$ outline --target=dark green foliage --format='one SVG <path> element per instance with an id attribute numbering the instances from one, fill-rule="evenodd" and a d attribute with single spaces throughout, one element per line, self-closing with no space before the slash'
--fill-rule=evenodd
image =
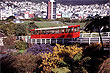
<path id="1" fill-rule="evenodd" d="M 72 73 L 83 73 L 88 72 L 87 69 L 88 65 L 89 67 L 88 61 L 92 60 L 91 59 L 90 57 L 84 57 L 82 53 L 80 53 L 76 54 L 73 58 L 73 59 L 68 58 L 68 59 L 65 60 L 65 61 L 68 65 L 68 66 Z"/>
<path id="2" fill-rule="evenodd" d="M 59 18 L 55 20 L 60 21 L 64 23 L 65 22 L 71 22 L 70 18 Z"/>
<path id="3" fill-rule="evenodd" d="M 110 58 L 109 58 L 105 60 L 104 61 L 99 67 L 100 68 L 98 72 L 99 73 L 110 73 Z"/>
<path id="4" fill-rule="evenodd" d="M 47 19 L 36 17 L 34 18 L 30 19 L 33 21 L 46 21 Z"/>
<path id="5" fill-rule="evenodd" d="M 4 73 L 22 73 L 23 72 L 24 73 L 29 72 L 33 72 L 36 68 L 37 66 L 38 68 L 41 59 L 40 55 L 25 54 L 23 52 L 23 54 L 19 54 L 15 56 L 11 56 L 7 55 L 7 56 L 0 59 L 1 65 L 1 72 Z"/>
<path id="6" fill-rule="evenodd" d="M 78 23 L 85 22 L 85 19 L 80 19 L 82 20 L 76 19 L 64 18 L 57 18 L 56 21 L 60 21 L 64 23 L 64 22 L 73 23 L 77 22 Z"/>
<path id="7" fill-rule="evenodd" d="M 1 23 L 0 28 L 1 32 L 5 33 L 5 35 L 9 36 L 14 35 L 19 36 L 23 36 L 28 35 L 28 30 L 24 24 L 15 24 L 11 22 L 6 22 L 2 24 Z"/>
<path id="8" fill-rule="evenodd" d="M 15 43 L 16 37 L 12 36 L 7 36 L 7 38 L 4 38 L 3 41 L 4 44 L 7 49 L 15 49 Z"/>
<path id="9" fill-rule="evenodd" d="M 15 31 L 14 26 L 15 28 L 15 24 L 10 22 L 6 22 L 4 23 L 0 26 L 0 30 L 4 33 L 5 33 L 6 36 L 9 36 L 14 35 Z"/>
<path id="10" fill-rule="evenodd" d="M 82 59 L 81 62 L 84 62 L 82 63 L 87 62 L 92 59 L 90 57 L 86 57 Z"/>
<path id="11" fill-rule="evenodd" d="M 16 71 L 17 70 L 13 67 L 12 63 L 15 61 L 15 57 L 8 55 L 7 56 L 0 58 L 0 61 L 1 73 L 15 73 Z"/>
<path id="12" fill-rule="evenodd" d="M 30 29 L 33 29 L 38 28 L 35 24 L 35 22 L 31 22 L 28 24 Z"/>
<path id="13" fill-rule="evenodd" d="M 41 59 L 40 55 L 24 54 L 20 54 L 14 57 L 17 59 L 12 63 L 14 64 L 12 64 L 15 69 L 16 69 L 17 73 L 22 73 L 23 72 L 24 73 L 29 72 L 33 72 L 36 68 L 37 67 L 39 66 L 38 62 L 39 64 L 39 60 L 41 60 Z"/>
<path id="14" fill-rule="evenodd" d="M 59 67 L 64 67 L 69 65 L 67 63 L 63 61 L 59 61 L 59 63 L 58 61 Z"/>
<path id="15" fill-rule="evenodd" d="M 6 36 L 12 36 L 10 35 L 21 36 L 25 36 L 30 34 L 30 30 L 34 28 L 39 28 L 33 23 L 35 22 L 30 22 L 29 24 L 25 24 L 21 23 L 22 24 L 17 24 L 10 22 L 6 21 L 5 23 L 5 21 L 2 23 L 0 23 L 0 32 L 5 33 Z"/>
<path id="16" fill-rule="evenodd" d="M 103 44 L 101 33 L 102 32 L 109 32 L 110 28 L 109 27 L 110 25 L 109 24 L 110 16 L 106 16 L 102 18 L 101 16 L 97 15 L 95 17 L 91 17 L 91 19 L 89 16 L 90 21 L 89 19 L 89 23 L 86 24 L 84 30 L 84 31 L 97 32 L 99 33 L 100 41 L 101 39 L 102 48 L 99 49 L 103 50 L 104 49 Z"/>
<path id="17" fill-rule="evenodd" d="M 54 73 L 58 72 L 59 73 L 97 73 L 97 72 L 101 73 L 103 71 L 106 73 L 108 72 L 109 73 L 110 59 L 107 59 L 109 52 L 107 51 L 103 51 L 98 49 L 102 45 L 98 44 L 92 44 L 87 47 L 86 48 L 82 53 L 79 53 L 75 54 L 72 58 L 68 52 L 69 52 L 68 49 L 66 53 L 57 54 L 61 57 L 62 55 L 63 59 L 62 61 L 57 61 L 57 66 L 56 68 L 52 67 L 51 71 Z M 5 57 L 0 60 L 3 63 L 1 63 L 3 68 L 5 68 L 1 71 L 6 71 L 4 72 L 2 73 L 4 73 L 7 71 L 9 71 L 9 72 L 7 73 L 14 73 L 18 72 L 19 73 L 24 72 L 22 73 L 28 72 L 32 72 L 41 73 L 39 72 L 43 71 L 43 67 L 41 67 L 39 66 L 43 63 L 41 63 L 44 59 L 43 60 L 39 54 L 38 56 L 38 53 L 35 55 L 29 53 L 25 54 L 24 53 L 22 54 L 17 54 L 19 55 Z M 31 47 L 32 52 L 34 48 L 34 46 L 33 49 Z M 40 50 L 40 46 L 39 48 L 36 49 Z M 21 44 L 21 41 L 17 42 L 19 43 L 20 42 Z M 49 60 L 52 58 L 51 56 Z M 42 48 L 45 46 L 43 45 L 42 45 L 43 47 Z M 47 56 L 46 59 L 48 58 Z M 65 48 L 64 50 L 66 50 Z M 9 70 L 11 70 L 10 72 Z"/>
<path id="18" fill-rule="evenodd" d="M 72 72 L 66 67 L 59 67 L 61 68 L 56 68 L 52 69 L 52 72 L 57 73 L 67 73 Z"/>
<path id="19" fill-rule="evenodd" d="M 98 68 L 101 63 L 103 63 L 103 61 L 107 59 L 109 56 L 109 51 L 105 50 L 100 50 L 101 46 L 101 44 L 92 44 L 85 48 L 84 52 L 83 50 L 83 55 L 86 56 L 90 57 L 91 59 L 91 60 L 87 62 L 90 66 L 87 67 L 87 69 L 89 73 L 97 73 L 98 72 Z M 85 61 L 85 60 L 84 59 L 84 61 Z"/>
<path id="20" fill-rule="evenodd" d="M 80 61 L 82 57 L 82 53 L 79 53 L 75 55 L 73 59 L 75 61 Z"/>
<path id="21" fill-rule="evenodd" d="M 8 21 L 11 21 L 16 18 L 13 16 L 11 16 L 6 19 Z"/>
<path id="22" fill-rule="evenodd" d="M 103 27 L 104 27 L 101 31 L 105 32 L 109 32 L 110 29 L 109 28 L 110 24 L 109 26 L 109 20 L 110 16 L 106 16 L 102 18 L 101 16 L 97 15 L 94 17 L 90 17 L 86 20 L 88 20 L 88 22 L 85 26 L 84 30 L 86 31 L 95 32 L 99 32 L 99 30 Z"/>
<path id="23" fill-rule="evenodd" d="M 29 30 L 34 29 L 39 27 L 35 25 L 35 22 L 30 22 L 27 27 L 28 28 L 28 32 L 31 33 L 31 31 Z"/>
<path id="24" fill-rule="evenodd" d="M 14 31 L 15 29 L 15 35 L 18 36 L 24 36 L 28 35 L 28 31 L 25 25 L 23 24 L 16 24 Z"/>
<path id="25" fill-rule="evenodd" d="M 22 50 L 26 49 L 27 45 L 26 42 L 22 41 L 18 41 L 20 40 L 16 41 L 15 46 L 16 49 L 22 49 Z"/>

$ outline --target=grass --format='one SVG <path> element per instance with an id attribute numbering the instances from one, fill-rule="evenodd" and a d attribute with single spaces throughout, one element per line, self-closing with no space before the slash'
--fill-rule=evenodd
<path id="1" fill-rule="evenodd" d="M 69 25 L 80 25 L 81 28 L 83 28 L 86 23 L 66 23 Z"/>
<path id="2" fill-rule="evenodd" d="M 31 22 L 34 22 L 36 26 L 37 25 L 40 29 L 41 28 L 54 27 L 61 26 L 74 25 L 80 25 L 81 28 L 84 27 L 85 23 L 67 23 L 65 24 L 61 22 L 57 21 L 26 21 L 22 24 L 27 24 Z"/>
<path id="3" fill-rule="evenodd" d="M 61 26 L 65 26 L 66 25 L 58 22 L 56 22 L 52 21 L 54 22 L 50 21 L 51 22 L 45 21 L 41 21 L 43 22 L 36 22 L 35 24 L 40 28 L 53 27 Z"/>
<path id="4" fill-rule="evenodd" d="M 66 23 L 68 22 L 63 23 L 59 21 L 24 21 L 24 23 L 19 23 L 21 24 L 25 24 L 27 26 L 30 22 L 34 22 L 35 24 L 36 25 L 40 28 L 53 27 L 62 26 L 75 25 L 80 25 L 81 28 L 84 27 L 85 23 Z M 1 24 L 5 21 L 0 21 L 0 25 Z"/>

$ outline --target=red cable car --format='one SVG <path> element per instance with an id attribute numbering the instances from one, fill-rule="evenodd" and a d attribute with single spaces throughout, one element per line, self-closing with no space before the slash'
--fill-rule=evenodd
<path id="1" fill-rule="evenodd" d="M 52 39 L 65 38 L 63 39 L 70 38 L 76 38 L 80 37 L 80 25 L 74 25 L 70 26 L 64 26 L 54 27 L 44 28 L 32 29 L 31 32 L 31 39 Z"/>

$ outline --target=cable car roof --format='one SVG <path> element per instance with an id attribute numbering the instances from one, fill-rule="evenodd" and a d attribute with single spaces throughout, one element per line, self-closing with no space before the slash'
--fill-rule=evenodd
<path id="1" fill-rule="evenodd" d="M 77 27 L 81 25 L 73 25 L 71 26 L 63 26 L 55 27 L 43 28 L 33 29 L 30 31 L 41 30 L 46 30 L 59 29 L 66 28 Z"/>

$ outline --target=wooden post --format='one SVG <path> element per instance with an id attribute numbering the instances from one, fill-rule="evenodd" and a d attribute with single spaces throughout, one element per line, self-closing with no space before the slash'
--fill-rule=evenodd
<path id="1" fill-rule="evenodd" d="M 90 37 L 92 38 L 93 33 L 91 33 Z"/>
<path id="2" fill-rule="evenodd" d="M 64 44 L 64 37 L 62 40 L 62 44 Z"/>
<path id="3" fill-rule="evenodd" d="M 108 37 L 110 37 L 110 32 L 108 32 Z"/>
<path id="4" fill-rule="evenodd" d="M 40 39 L 40 44 L 42 44 L 42 39 Z"/>
<path id="5" fill-rule="evenodd" d="M 80 42 L 81 45 L 82 43 L 82 38 L 79 38 Z"/>
<path id="6" fill-rule="evenodd" d="M 31 45 L 32 43 L 32 38 L 31 40 Z"/>
<path id="7" fill-rule="evenodd" d="M 72 40 L 71 44 L 73 44 L 73 38 L 71 38 L 71 42 Z"/>
<path id="8" fill-rule="evenodd" d="M 45 40 L 45 45 L 46 43 L 46 38 Z"/>
<path id="9" fill-rule="evenodd" d="M 99 45 L 100 43 L 100 37 L 98 38 L 99 40 Z"/>
<path id="10" fill-rule="evenodd" d="M 57 44 L 57 40 L 56 38 L 56 42 Z"/>
<path id="11" fill-rule="evenodd" d="M 51 43 L 51 38 L 50 40 L 50 45 Z"/>
<path id="12" fill-rule="evenodd" d="M 91 37 L 89 37 L 89 45 L 91 41 L 90 42 Z"/>
<path id="13" fill-rule="evenodd" d="M 37 39 L 35 39 L 35 43 L 37 44 Z"/>

